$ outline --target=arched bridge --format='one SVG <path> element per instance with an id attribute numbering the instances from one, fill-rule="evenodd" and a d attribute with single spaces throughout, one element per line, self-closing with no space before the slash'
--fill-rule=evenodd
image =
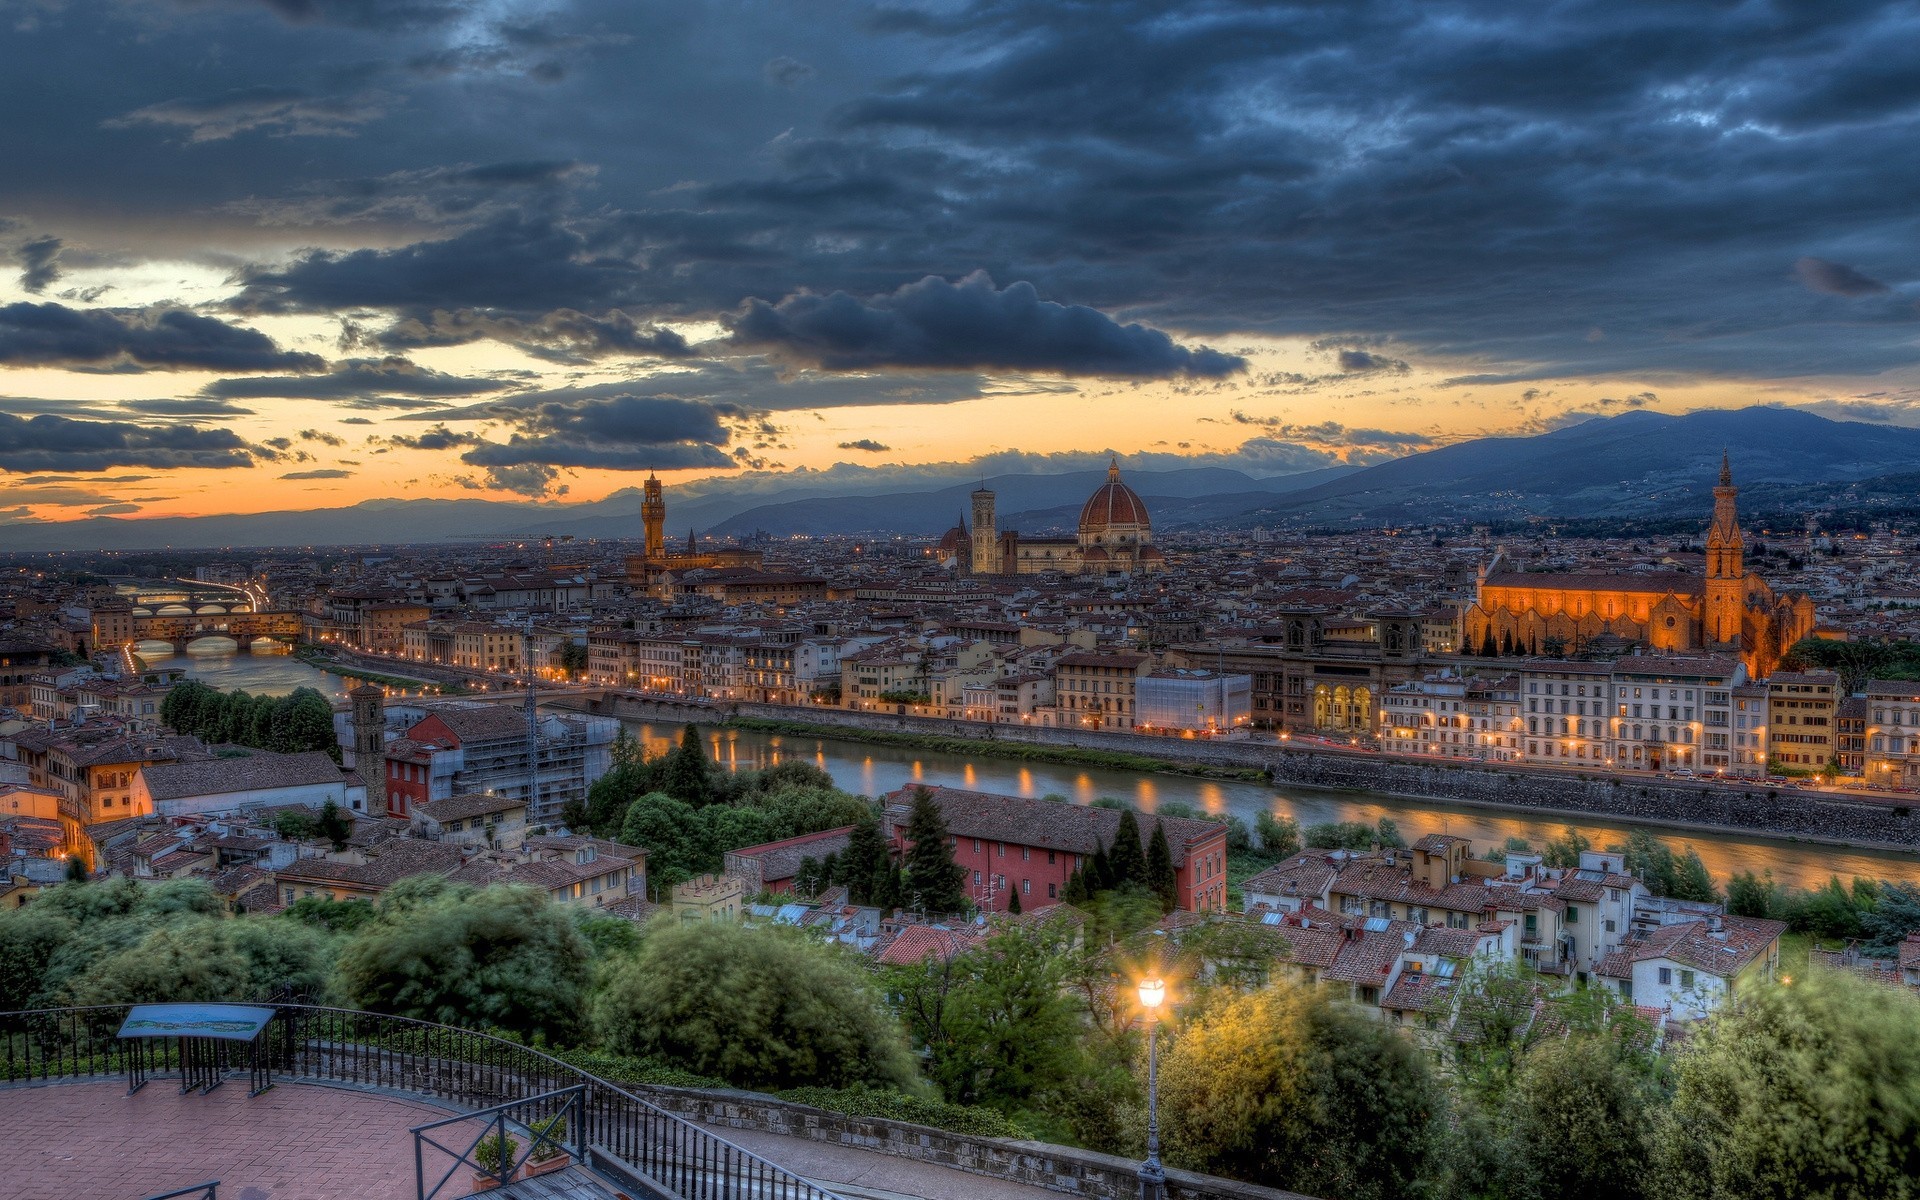
<path id="1" fill-rule="evenodd" d="M 206 637 L 216 636 L 232 638 L 244 652 L 256 638 L 269 638 L 290 643 L 299 639 L 302 626 L 301 614 L 294 612 L 232 612 L 182 615 L 135 616 L 130 618 L 131 632 L 130 641 L 167 641 L 178 651 L 184 651 L 190 643 Z"/>

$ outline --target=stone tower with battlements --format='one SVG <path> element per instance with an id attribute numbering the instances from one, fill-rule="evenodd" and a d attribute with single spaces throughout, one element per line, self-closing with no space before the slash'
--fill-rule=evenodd
<path id="1" fill-rule="evenodd" d="M 975 575 L 995 575 L 1000 573 L 1000 552 L 995 523 L 995 493 L 984 486 L 972 492 L 971 573 Z"/>
<path id="2" fill-rule="evenodd" d="M 664 536 L 665 506 L 661 482 L 651 473 L 645 482 L 642 512 L 644 532 L 644 556 L 650 561 L 658 561 L 664 557 Z"/>

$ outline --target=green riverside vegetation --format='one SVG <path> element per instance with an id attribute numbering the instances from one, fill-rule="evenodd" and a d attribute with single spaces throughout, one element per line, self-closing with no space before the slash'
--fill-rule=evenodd
<path id="1" fill-rule="evenodd" d="M 1568 991 L 1515 965 L 1467 969 L 1453 983 L 1462 1038 L 1412 1019 L 1399 1029 L 1332 989 L 1298 984 L 1285 965 L 1288 930 L 1227 917 L 1165 925 L 1163 847 L 1123 811 L 1116 836 L 1069 882 L 1071 904 L 1049 916 L 992 919 L 920 962 L 887 966 L 804 930 L 767 924 L 636 922 L 555 905 L 529 887 L 474 889 L 429 876 L 400 881 L 374 902 L 303 899 L 277 915 L 230 913 L 204 882 L 67 882 L 0 916 L 0 1009 L 131 1002 L 258 999 L 291 989 L 325 1002 L 473 1028 L 546 1049 L 591 1072 L 637 1086 L 750 1088 L 827 1110 L 936 1126 L 967 1135 L 1048 1139 L 1136 1159 L 1144 1152 L 1146 1043 L 1131 985 L 1150 972 L 1172 983 L 1160 1031 L 1163 1147 L 1167 1163 L 1333 1200 L 1540 1200 L 1558 1196 L 1640 1200 L 1920 1198 L 1920 998 L 1812 964 L 1778 984 L 1751 987 L 1684 1039 L 1658 1040 L 1636 1012 L 1597 988 Z M 964 902 L 934 806 L 916 797 L 919 854 L 892 862 L 868 800 L 836 791 L 805 763 L 735 776 L 714 768 L 695 730 L 652 761 L 623 744 L 614 776 L 576 815 L 603 828 L 664 838 L 675 871 L 703 866 L 731 838 L 849 825 L 860 832 L 819 876 L 932 915 Z M 1735 904 L 1781 905 L 1803 923 L 1892 944 L 1920 923 L 1912 889 L 1864 881 L 1792 897 L 1766 887 L 1736 885 Z M 1307 845 L 1394 844 L 1393 825 L 1308 827 L 1268 816 L 1249 829 L 1229 821 L 1230 862 L 1273 862 Z M 1623 850 L 1647 877 L 1677 891 L 1699 887 L 1686 852 L 1640 835 Z M 1562 862 L 1583 847 L 1567 832 L 1544 849 Z"/>

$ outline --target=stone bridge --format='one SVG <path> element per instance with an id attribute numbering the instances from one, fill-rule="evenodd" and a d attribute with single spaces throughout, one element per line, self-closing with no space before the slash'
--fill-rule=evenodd
<path id="1" fill-rule="evenodd" d="M 176 652 L 182 652 L 192 643 L 203 638 L 217 636 L 233 639 L 243 652 L 248 651 L 253 641 L 260 638 L 269 638 L 288 643 L 298 641 L 302 627 L 301 613 L 293 612 L 229 612 L 185 615 L 134 616 L 130 618 L 131 635 L 127 641 L 165 641 L 172 644 Z"/>

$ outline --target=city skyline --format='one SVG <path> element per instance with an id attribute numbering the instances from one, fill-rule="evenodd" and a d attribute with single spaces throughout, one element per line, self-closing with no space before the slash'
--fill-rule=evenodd
<path id="1" fill-rule="evenodd" d="M 1377 461 L 1485 434 L 1542 432 L 1594 416 L 1773 403 L 1840 418 L 1916 426 L 1908 162 L 1916 76 L 1883 56 L 1911 30 L 1891 6 L 1805 16 L 1645 5 L 1508 18 L 1460 5 L 1369 4 L 1337 24 L 1307 6 L 826 5 L 801 13 L 717 3 L 660 14 L 595 2 L 55 2 L 2 7 L 10 180 L 0 200 L 0 457 L 7 522 L 327 508 L 382 497 L 597 500 L 658 472 L 676 486 L 714 475 L 913 471 L 941 479 L 1104 465 L 1218 465 L 1264 476 Z"/>

